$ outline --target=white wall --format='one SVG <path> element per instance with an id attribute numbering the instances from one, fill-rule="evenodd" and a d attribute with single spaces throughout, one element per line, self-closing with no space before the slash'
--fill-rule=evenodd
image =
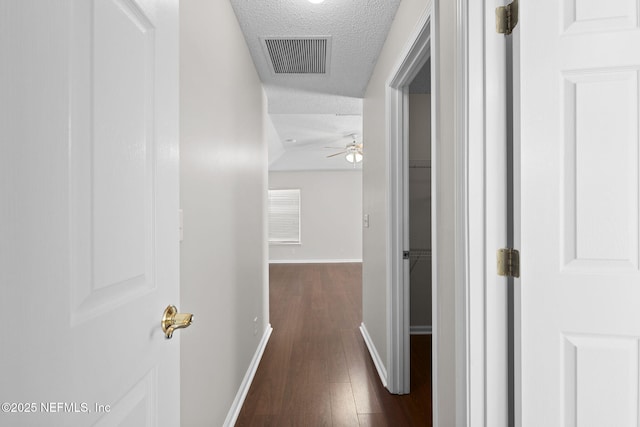
<path id="1" fill-rule="evenodd" d="M 230 3 L 226 1 L 182 0 L 180 4 L 180 94 L 181 205 L 184 211 L 184 240 L 181 245 L 181 300 L 179 308 L 195 314 L 194 325 L 181 335 L 181 426 L 222 426 L 268 323 L 267 287 L 263 208 L 265 203 L 267 151 L 263 133 L 265 103 L 262 87 Z M 254 317 L 258 317 L 258 333 L 254 335 Z"/>
<path id="2" fill-rule="evenodd" d="M 437 381 L 433 404 L 438 426 L 456 426 L 456 388 L 464 377 L 456 375 L 456 365 L 461 363 L 456 357 L 456 313 L 456 281 L 454 265 L 455 260 L 454 147 L 456 135 L 454 130 L 456 97 L 455 84 L 455 61 L 456 1 L 435 0 L 435 40 L 431 51 L 435 69 L 437 99 L 433 106 L 437 111 L 436 135 L 433 162 L 437 164 L 436 177 L 439 187 L 435 217 L 435 247 L 437 258 L 435 262 L 438 306 L 433 315 L 437 334 L 434 346 L 438 363 L 434 376 Z M 363 321 L 383 364 L 387 367 L 387 248 L 389 244 L 387 237 L 387 162 L 385 146 L 386 135 L 385 96 L 386 82 L 415 30 L 417 22 L 430 2 L 426 0 L 402 0 L 392 26 L 369 83 L 364 101 L 363 120 L 363 138 L 367 141 L 363 172 L 363 212 L 370 215 L 371 226 L 363 231 Z"/>
<path id="3" fill-rule="evenodd" d="M 269 189 L 301 189 L 301 245 L 269 245 L 269 261 L 274 262 L 313 262 L 362 261 L 362 174 L 360 170 L 346 171 L 269 172 Z"/>

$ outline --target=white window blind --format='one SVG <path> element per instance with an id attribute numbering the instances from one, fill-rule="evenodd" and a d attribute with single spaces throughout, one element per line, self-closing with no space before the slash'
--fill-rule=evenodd
<path id="1" fill-rule="evenodd" d="M 287 244 L 300 244 L 300 189 L 280 189 L 278 190 L 268 190 L 268 205 L 269 227 L 268 234 L 270 243 Z"/>

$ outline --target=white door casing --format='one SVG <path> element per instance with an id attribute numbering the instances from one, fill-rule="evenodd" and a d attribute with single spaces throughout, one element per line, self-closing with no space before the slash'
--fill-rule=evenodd
<path id="1" fill-rule="evenodd" d="M 410 294 L 409 260 L 403 259 L 403 252 L 409 251 L 409 213 L 408 172 L 409 158 L 408 154 L 409 138 L 408 132 L 409 106 L 408 86 L 431 56 L 432 31 L 431 20 L 433 5 L 429 3 L 417 24 L 415 33 L 403 51 L 386 84 L 386 108 L 388 120 L 387 150 L 389 171 L 388 178 L 389 209 L 387 231 L 389 238 L 387 280 L 388 286 L 387 300 L 388 311 L 387 315 L 388 349 L 387 356 L 388 366 L 386 378 L 381 377 L 390 392 L 396 394 L 407 394 L 410 390 L 410 328 L 409 324 Z M 434 316 L 433 323 L 433 336 L 437 336 L 436 320 Z M 433 139 L 435 124 L 431 129 Z M 434 280 L 431 288 L 437 287 Z M 434 289 L 432 300 L 436 300 Z M 434 373 L 433 384 L 437 381 Z M 432 193 L 435 184 L 432 183 Z M 434 367 L 437 362 L 434 357 Z M 432 116 L 436 114 L 432 109 Z"/>
<path id="2" fill-rule="evenodd" d="M 4 369 L 0 398 L 3 403 L 0 425 L 74 425 L 179 426 L 179 333 L 166 341 L 159 324 L 165 306 L 179 303 L 178 210 L 178 1 L 142 0 L 61 0 L 53 2 L 0 0 L 0 54 L 4 60 L 0 74 L 0 214 L 1 224 L 0 263 L 1 309 L 6 320 L 0 362 Z"/>
<path id="3" fill-rule="evenodd" d="M 517 376 L 516 418 L 522 426 L 637 426 L 639 421 L 640 335 L 639 167 L 640 163 L 638 146 L 640 53 L 639 4 L 636 0 L 613 0 L 605 2 L 594 0 L 543 0 L 534 2 L 520 2 L 520 15 L 514 41 L 516 50 L 515 83 L 517 89 L 515 108 L 520 154 L 515 160 L 521 174 L 515 178 L 519 194 L 521 265 L 521 279 L 516 281 L 516 312 L 520 335 L 516 370 Z"/>
<path id="4" fill-rule="evenodd" d="M 457 416 L 471 426 L 483 426 L 500 427 L 509 425 L 508 412 L 508 391 L 507 279 L 496 274 L 495 249 L 507 246 L 507 188 L 505 179 L 507 174 L 506 102 L 506 38 L 495 31 L 495 8 L 505 2 L 471 2 L 466 2 L 467 23 L 461 26 L 463 35 L 459 38 L 467 45 L 460 54 L 467 60 L 462 74 L 466 95 L 460 102 L 465 116 L 466 132 L 460 132 L 466 155 L 467 168 L 463 177 L 467 183 L 465 224 L 469 227 L 466 233 L 468 263 L 465 281 L 465 370 L 463 377 L 465 401 L 459 406 Z"/>

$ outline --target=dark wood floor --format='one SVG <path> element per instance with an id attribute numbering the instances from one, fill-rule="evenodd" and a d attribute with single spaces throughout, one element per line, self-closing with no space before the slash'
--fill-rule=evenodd
<path id="1" fill-rule="evenodd" d="M 392 395 L 382 386 L 358 327 L 361 322 L 361 264 L 275 264 L 270 266 L 270 320 L 274 330 L 235 426 L 404 426 L 431 426 L 432 413 L 431 396 L 431 336 L 413 336 L 411 342 L 412 394 L 403 396 Z"/>

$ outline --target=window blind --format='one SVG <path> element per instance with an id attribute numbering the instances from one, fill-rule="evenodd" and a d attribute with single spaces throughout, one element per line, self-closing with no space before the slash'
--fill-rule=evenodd
<path id="1" fill-rule="evenodd" d="M 278 190 L 268 190 L 268 208 L 269 226 L 268 235 L 270 243 L 285 244 L 300 244 L 300 189 L 278 189 Z"/>

